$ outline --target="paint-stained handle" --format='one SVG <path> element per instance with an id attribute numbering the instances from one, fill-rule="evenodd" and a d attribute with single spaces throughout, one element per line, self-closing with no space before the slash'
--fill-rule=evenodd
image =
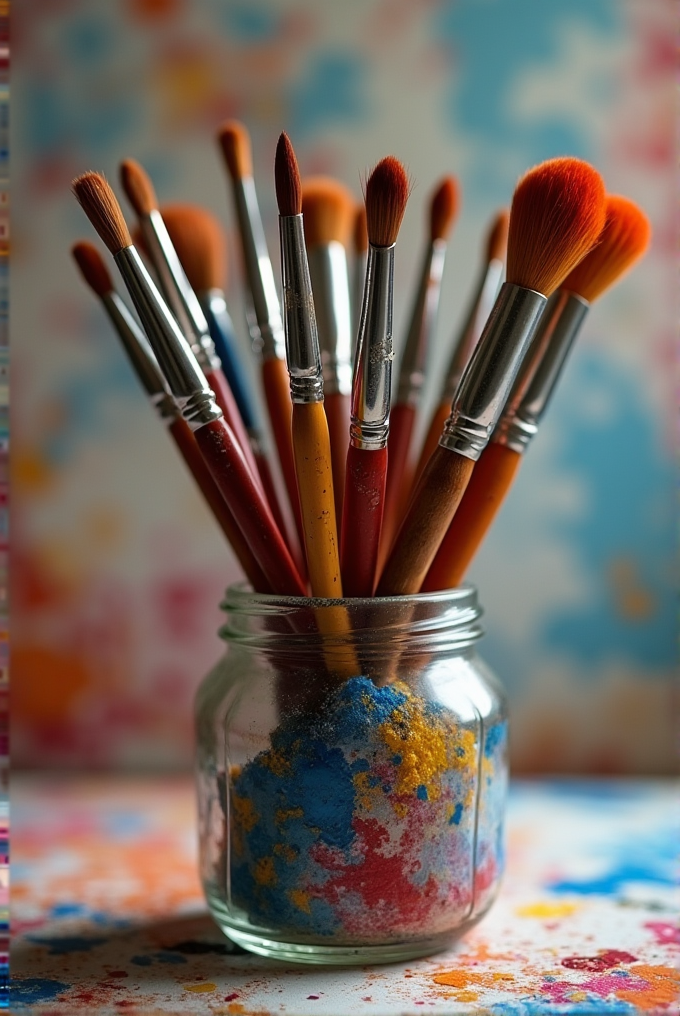
<path id="1" fill-rule="evenodd" d="M 342 519 L 342 507 L 345 484 L 345 475 L 347 452 L 349 440 L 350 416 L 350 396 L 338 392 L 325 395 L 324 404 L 328 424 L 331 449 L 336 515 L 337 520 Z"/>
<path id="2" fill-rule="evenodd" d="M 414 594 L 418 592 L 462 498 L 476 462 L 438 445 L 417 484 L 407 512 L 378 585 L 377 596 Z"/>
<path id="3" fill-rule="evenodd" d="M 258 468 L 252 450 L 249 436 L 246 430 L 235 399 L 224 373 L 220 368 L 206 373 L 206 378 L 210 387 L 214 393 L 217 403 L 223 411 L 225 419 L 242 449 L 249 468 L 257 482 L 261 485 Z"/>
<path id="4" fill-rule="evenodd" d="M 477 464 L 460 505 L 430 568 L 422 587 L 423 593 L 456 587 L 462 581 L 469 565 L 478 549 L 513 481 L 522 457 L 519 453 L 501 444 L 492 442 L 484 450 Z"/>
<path id="5" fill-rule="evenodd" d="M 262 361 L 262 380 L 272 431 L 276 445 L 283 477 L 296 525 L 301 545 L 304 545 L 304 537 L 295 470 L 295 465 L 292 440 L 292 404 L 290 394 L 290 381 L 285 362 L 273 356 Z"/>
<path id="6" fill-rule="evenodd" d="M 388 456 L 387 448 L 373 450 L 359 449 L 350 445 L 347 455 L 346 480 L 342 526 L 341 553 L 341 565 L 345 595 L 355 597 L 372 597 L 375 584 L 384 507 Z"/>

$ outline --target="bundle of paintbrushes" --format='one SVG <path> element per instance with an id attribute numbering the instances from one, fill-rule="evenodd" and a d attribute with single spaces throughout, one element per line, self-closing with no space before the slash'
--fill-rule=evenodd
<path id="1" fill-rule="evenodd" d="M 410 190 L 409 176 L 396 157 L 383 158 L 365 180 L 363 209 L 342 184 L 328 178 L 301 179 L 292 144 L 281 134 L 274 167 L 281 250 L 281 288 L 276 284 L 258 204 L 247 132 L 240 123 L 228 122 L 218 134 L 229 177 L 241 246 L 247 323 L 277 456 L 266 450 L 257 395 L 251 389 L 224 296 L 226 245 L 219 223 L 205 210 L 188 204 L 159 207 L 152 183 L 141 166 L 129 159 L 121 164 L 121 183 L 138 219 L 138 251 L 112 188 L 98 173 L 87 173 L 73 182 L 76 196 L 115 261 L 136 311 L 136 318 L 116 292 L 98 249 L 83 241 L 72 252 L 87 282 L 100 298 L 154 407 L 164 422 L 256 592 L 329 598 L 385 596 L 446 589 L 459 583 L 491 523 L 544 412 L 588 307 L 644 253 L 649 237 L 648 221 L 633 201 L 608 195 L 594 168 L 575 158 L 552 159 L 526 172 L 515 189 L 509 214 L 501 210 L 490 224 L 482 266 L 421 447 L 415 441 L 442 288 L 447 239 L 458 212 L 459 190 L 454 177 L 444 177 L 431 198 L 428 235 L 393 390 L 393 275 L 396 242 Z M 350 275 L 348 249 L 354 247 L 354 271 Z"/>

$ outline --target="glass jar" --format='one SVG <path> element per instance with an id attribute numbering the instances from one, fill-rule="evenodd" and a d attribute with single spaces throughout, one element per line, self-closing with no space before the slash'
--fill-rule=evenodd
<path id="1" fill-rule="evenodd" d="M 205 895 L 216 922 L 231 939 L 255 953 L 301 962 L 342 964 L 402 960 L 439 951 L 480 918 L 495 897 L 503 866 L 503 827 L 507 779 L 505 699 L 499 684 L 476 654 L 481 610 L 473 587 L 405 597 L 329 601 L 254 594 L 239 585 L 229 589 L 222 605 L 228 618 L 219 635 L 227 642 L 226 654 L 200 686 L 196 701 L 200 866 Z"/>

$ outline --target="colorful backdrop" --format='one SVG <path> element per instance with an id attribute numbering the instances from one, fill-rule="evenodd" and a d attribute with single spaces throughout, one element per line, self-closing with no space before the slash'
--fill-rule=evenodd
<path id="1" fill-rule="evenodd" d="M 347 0 L 338 5 L 301 0 L 24 0 L 14 13 L 12 343 L 13 379 L 12 666 L 13 754 L 16 765 L 175 768 L 191 763 L 191 695 L 220 652 L 218 600 L 238 568 L 146 403 L 107 322 L 70 261 L 69 244 L 94 234 L 68 190 L 72 176 L 94 167 L 116 180 L 119 159 L 133 155 L 150 171 L 161 200 L 204 202 L 233 230 L 226 183 L 214 140 L 215 126 L 228 115 L 244 119 L 252 134 L 258 187 L 272 252 L 277 250 L 272 165 L 279 130 L 290 133 L 304 173 L 332 172 L 360 193 L 360 173 L 388 152 L 405 160 L 416 182 L 397 251 L 395 332 L 403 335 L 432 186 L 445 171 L 459 174 L 464 202 L 447 261 L 435 366 L 443 361 L 472 284 L 489 215 L 509 200 L 516 178 L 527 166 L 553 155 L 574 154 L 595 162 L 611 190 L 639 200 L 652 221 L 655 241 L 642 266 L 592 310 L 556 399 L 499 519 L 471 572 L 487 612 L 484 654 L 510 690 L 515 770 L 668 771 L 674 764 L 673 725 L 676 651 L 674 470 L 672 457 L 673 345 L 677 323 L 674 132 L 674 4 L 669 0 Z M 234 318 L 243 323 L 236 272 L 229 283 Z"/>

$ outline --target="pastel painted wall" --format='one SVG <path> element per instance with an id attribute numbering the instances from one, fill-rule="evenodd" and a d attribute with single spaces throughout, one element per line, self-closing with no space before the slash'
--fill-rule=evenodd
<path id="1" fill-rule="evenodd" d="M 654 245 L 643 263 L 592 311 L 553 405 L 513 490 L 471 573 L 487 611 L 484 653 L 511 692 L 515 769 L 665 772 L 674 766 L 673 728 L 676 654 L 674 466 L 671 449 L 675 328 L 674 6 L 670 0 L 353 0 L 327 5 L 308 0 L 57 0 L 24 0 L 14 13 L 12 342 L 13 376 L 13 502 L 12 735 L 15 764 L 176 768 L 190 765 L 192 691 L 218 654 L 219 593 L 239 572 L 142 395 L 106 320 L 69 260 L 69 245 L 93 232 L 68 190 L 72 176 L 93 167 L 116 180 L 119 159 L 133 155 L 150 171 L 161 200 L 204 202 L 234 231 L 226 184 L 213 138 L 216 125 L 228 115 L 244 119 L 252 133 L 257 181 L 272 252 L 277 250 L 272 165 L 276 138 L 283 127 L 292 135 L 303 173 L 332 172 L 360 193 L 360 174 L 388 152 L 403 158 L 416 181 L 396 253 L 396 338 L 403 334 L 431 187 L 445 171 L 459 174 L 464 202 L 447 261 L 434 368 L 441 363 L 467 300 L 489 215 L 509 199 L 517 176 L 530 165 L 552 155 L 574 154 L 595 162 L 611 190 L 639 200 L 654 225 Z M 233 316 L 242 323 L 236 271 L 229 280 Z"/>

